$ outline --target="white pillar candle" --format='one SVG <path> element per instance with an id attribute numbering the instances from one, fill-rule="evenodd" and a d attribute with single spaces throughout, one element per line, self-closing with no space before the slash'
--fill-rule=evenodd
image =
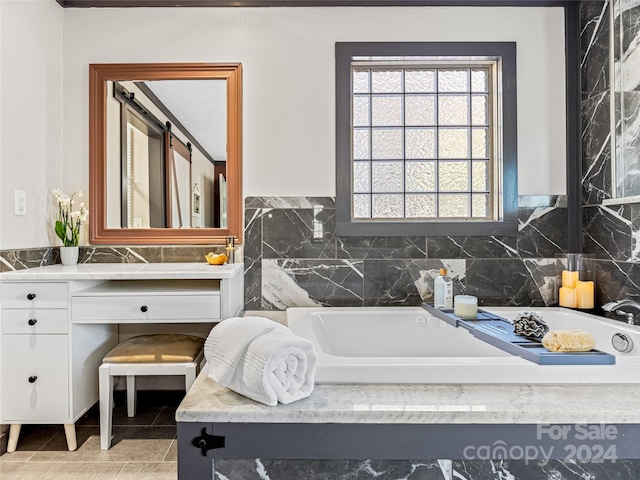
<path id="1" fill-rule="evenodd" d="M 477 299 L 475 296 L 465 295 L 456 295 L 454 298 L 454 314 L 460 318 L 466 318 L 468 319 L 477 318 L 477 314 L 478 308 L 477 303 Z"/>

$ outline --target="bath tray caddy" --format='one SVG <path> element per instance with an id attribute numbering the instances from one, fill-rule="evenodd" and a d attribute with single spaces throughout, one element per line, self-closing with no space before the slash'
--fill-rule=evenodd
<path id="1" fill-rule="evenodd" d="M 551 352 L 544 348 L 540 342 L 514 333 L 514 327 L 506 318 L 479 309 L 476 319 L 465 319 L 455 316 L 453 309 L 437 309 L 426 303 L 421 304 L 425 310 L 452 326 L 464 328 L 475 337 L 504 351 L 541 365 L 610 365 L 615 364 L 615 356 L 596 350 L 585 352 Z"/>

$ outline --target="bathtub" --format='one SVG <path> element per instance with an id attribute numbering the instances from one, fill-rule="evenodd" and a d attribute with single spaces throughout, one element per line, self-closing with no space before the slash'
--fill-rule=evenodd
<path id="1" fill-rule="evenodd" d="M 630 326 L 620 322 L 564 308 L 538 308 L 482 307 L 487 311 L 510 320 L 523 311 L 534 311 L 541 314 L 551 329 L 582 329 L 591 332 L 597 341 L 595 349 L 615 355 L 615 365 L 540 365 L 508 353 L 478 339 L 463 328 L 457 328 L 431 315 L 420 307 L 344 307 L 320 308 L 287 308 L 287 320 L 291 331 L 313 341 L 319 357 L 316 383 L 385 383 L 389 384 L 420 383 L 640 383 L 640 327 Z"/>

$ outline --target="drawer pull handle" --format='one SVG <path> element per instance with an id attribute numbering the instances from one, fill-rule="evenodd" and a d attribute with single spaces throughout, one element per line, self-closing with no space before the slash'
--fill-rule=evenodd
<path id="1" fill-rule="evenodd" d="M 37 321 L 37 319 L 29 319 L 28 322 L 29 325 L 32 326 L 36 325 Z"/>
<path id="2" fill-rule="evenodd" d="M 36 376 L 30 376 L 28 379 L 29 383 L 35 383 L 38 377 Z"/>
<path id="3" fill-rule="evenodd" d="M 27 296 L 28 301 L 29 300 L 32 300 L 36 298 L 36 294 L 34 293 L 29 293 Z"/>
<path id="4" fill-rule="evenodd" d="M 148 311 L 148 307 L 146 305 L 142 305 L 144 306 L 141 306 L 141 310 L 142 312 L 146 312 Z"/>

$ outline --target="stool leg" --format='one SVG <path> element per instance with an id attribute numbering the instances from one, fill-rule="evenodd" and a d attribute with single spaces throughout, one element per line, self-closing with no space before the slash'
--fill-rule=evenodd
<path id="1" fill-rule="evenodd" d="M 185 391 L 188 392 L 195 380 L 196 376 L 196 365 L 194 364 L 188 364 L 185 368 Z"/>
<path id="2" fill-rule="evenodd" d="M 109 366 L 104 364 L 99 369 L 99 387 L 100 407 L 100 428 L 101 450 L 109 450 L 111 443 L 112 421 L 113 383 L 113 377 L 110 375 Z"/>
<path id="3" fill-rule="evenodd" d="M 126 378 L 127 400 L 127 411 L 128 417 L 133 417 L 135 416 L 137 397 L 135 376 L 131 375 L 127 375 Z"/>
<path id="4" fill-rule="evenodd" d="M 77 448 L 77 443 L 76 432 L 74 422 L 69 424 L 64 424 L 65 435 L 69 451 L 75 451 Z"/>
<path id="5" fill-rule="evenodd" d="M 11 424 L 10 426 L 8 442 L 7 453 L 15 452 L 16 449 L 21 428 L 21 424 Z"/>

